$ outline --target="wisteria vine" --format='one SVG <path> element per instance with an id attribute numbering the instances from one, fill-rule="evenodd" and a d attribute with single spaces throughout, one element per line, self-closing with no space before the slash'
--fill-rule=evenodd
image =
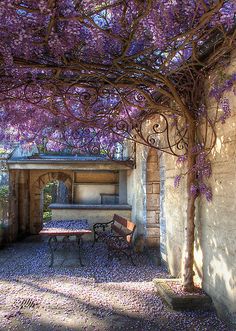
<path id="1" fill-rule="evenodd" d="M 207 107 L 205 83 L 209 72 L 225 61 L 235 47 L 236 33 L 236 0 L 111 0 L 100 1 L 84 0 L 80 1 L 66 0 L 8 0 L 0 2 L 0 117 L 1 123 L 0 136 L 2 140 L 40 143 L 45 142 L 48 148 L 58 150 L 68 148 L 74 153 L 109 152 L 109 156 L 113 159 L 119 145 L 126 145 L 126 141 L 134 141 L 178 157 L 178 162 L 186 161 L 188 199 L 186 235 L 186 252 L 184 282 L 186 289 L 192 289 L 193 283 L 194 202 L 200 192 L 210 201 L 212 194 L 206 182 L 211 173 L 211 169 L 208 156 L 216 141 L 215 125 L 219 121 L 223 123 L 229 118 L 231 111 L 228 101 L 222 93 L 234 88 L 235 75 L 229 78 L 223 74 L 213 81 L 210 94 L 217 102 L 215 115 L 211 116 Z M 177 186 L 181 177 L 176 177 L 175 183 Z"/>

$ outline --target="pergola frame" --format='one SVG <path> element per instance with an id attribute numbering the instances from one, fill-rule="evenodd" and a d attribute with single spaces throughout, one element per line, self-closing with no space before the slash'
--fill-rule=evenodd
<path id="1" fill-rule="evenodd" d="M 115 154 L 111 146 L 124 140 L 134 141 L 181 158 L 187 161 L 187 180 L 188 202 L 186 222 L 184 279 L 183 284 L 188 291 L 193 288 L 193 255 L 194 233 L 195 201 L 197 196 L 191 193 L 193 187 L 199 179 L 201 172 L 197 166 L 199 155 L 203 155 L 204 162 L 208 165 L 207 156 L 215 144 L 216 139 L 215 126 L 220 117 L 217 106 L 215 116 L 210 116 L 204 107 L 206 99 L 205 81 L 210 70 L 229 55 L 235 44 L 236 34 L 235 25 L 228 30 L 221 21 L 215 22 L 222 9 L 229 1 L 218 0 L 208 2 L 201 0 L 193 1 L 195 5 L 192 21 L 188 28 L 169 38 L 167 46 L 162 49 L 157 47 L 152 43 L 135 52 L 130 51 L 140 32 L 140 26 L 152 13 L 154 1 L 130 1 L 120 0 L 108 1 L 96 6 L 84 4 L 74 0 L 73 15 L 63 15 L 63 10 L 58 10 L 56 0 L 44 1 L 45 5 L 41 9 L 37 3 L 27 1 L 13 1 L 12 13 L 22 15 L 23 20 L 33 18 L 42 20 L 43 28 L 32 32 L 32 46 L 43 51 L 32 59 L 13 54 L 11 59 L 13 67 L 6 63 L 4 56 L 0 58 L 1 74 L 0 103 L 4 105 L 20 102 L 36 112 L 43 111 L 48 113 L 52 124 L 52 119 L 60 119 L 52 128 L 59 131 L 66 144 L 72 148 L 80 142 L 80 149 L 86 147 L 91 152 L 99 152 L 102 137 L 106 136 L 114 139 L 106 149 L 111 157 Z M 94 50 L 96 54 L 86 59 L 85 53 L 92 50 L 82 42 L 73 49 L 55 58 L 50 43 L 56 35 L 55 31 L 65 28 L 71 21 L 72 27 L 75 22 L 107 41 L 114 41 L 114 47 L 102 57 Z M 119 22 L 122 33 L 115 33 L 109 22 L 111 12 L 121 12 Z M 73 137 L 73 132 L 67 130 L 77 122 L 80 129 L 78 136 Z M 29 138 L 33 141 L 43 129 L 43 124 L 36 133 Z M 130 27 L 128 18 L 132 9 L 134 13 Z M 95 21 L 99 18 L 105 21 L 104 25 Z M 114 51 L 116 45 L 120 45 L 119 52 Z M 84 137 L 88 133 L 89 138 L 83 142 Z M 185 53 L 190 50 L 188 57 Z M 80 109 L 78 113 L 74 108 Z"/>

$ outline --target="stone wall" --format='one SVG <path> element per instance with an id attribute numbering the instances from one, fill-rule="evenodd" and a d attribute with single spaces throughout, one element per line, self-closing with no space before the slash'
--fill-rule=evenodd
<path id="1" fill-rule="evenodd" d="M 178 188 L 174 188 L 174 179 L 176 175 L 181 173 L 182 170 L 178 169 L 176 165 L 176 157 L 165 154 L 163 156 L 163 165 L 165 172 L 165 178 L 162 182 L 162 190 L 165 190 L 164 199 L 161 205 L 161 214 L 164 214 L 164 218 L 161 222 L 162 228 L 165 235 L 165 250 L 166 256 L 162 257 L 166 260 L 169 270 L 172 275 L 177 277 L 181 276 L 184 235 L 184 224 L 186 217 L 187 200 L 186 183 L 186 179 L 184 178 L 181 179 L 180 184 Z M 164 245 L 163 239 L 161 244 Z"/>
<path id="2" fill-rule="evenodd" d="M 141 145 L 137 145 L 136 156 L 136 168 L 127 172 L 127 190 L 128 204 L 132 205 L 132 212 L 131 219 L 136 223 L 137 227 L 136 236 L 144 235 L 145 237 L 146 246 L 159 249 L 160 243 L 160 221 L 159 217 L 160 207 L 160 173 L 159 158 L 156 150 L 151 150 L 145 146 Z"/>
<path id="3" fill-rule="evenodd" d="M 42 218 L 41 197 L 42 191 L 46 184 L 55 180 L 60 180 L 64 182 L 68 189 L 69 195 L 69 199 L 71 202 L 72 182 L 72 172 L 68 171 L 61 172 L 50 170 L 22 170 L 9 170 L 9 188 L 10 192 L 9 207 L 9 227 L 8 240 L 13 241 L 29 234 L 36 234 L 42 229 Z"/>
<path id="4" fill-rule="evenodd" d="M 196 222 L 195 259 L 194 266 L 196 275 L 201 279 L 203 288 L 212 298 L 219 314 L 236 327 L 236 200 L 236 97 L 233 92 L 226 94 L 230 101 L 232 109 L 232 115 L 224 125 L 219 123 L 216 128 L 217 138 L 216 145 L 211 154 L 212 167 L 213 173 L 210 182 L 213 189 L 213 200 L 210 204 L 203 198 L 196 200 Z M 187 202 L 186 178 L 182 179 L 178 188 L 174 189 L 174 177 L 184 170 L 178 169 L 175 157 L 164 154 L 160 156 L 160 244 L 162 259 L 167 263 L 170 273 L 174 276 L 180 276 L 183 263 L 183 249 Z M 129 203 L 133 206 L 132 217 L 137 223 L 139 232 L 147 234 L 147 201 L 148 193 L 146 184 L 147 180 L 146 173 L 147 168 L 146 161 L 149 149 L 140 145 L 137 149 L 137 156 L 136 169 L 130 172 L 128 178 L 128 191 Z M 236 73 L 236 54 L 233 54 L 228 70 L 229 74 Z M 209 104 L 210 109 L 215 105 Z"/>
<path id="5" fill-rule="evenodd" d="M 63 181 L 68 190 L 69 198 L 69 202 L 71 202 L 72 194 L 72 184 L 73 172 L 65 170 L 66 171 L 48 170 L 31 170 L 30 173 L 29 189 L 30 195 L 30 234 L 37 234 L 42 228 L 42 221 L 43 219 L 42 214 L 41 197 L 42 191 L 46 184 L 55 180 Z"/>
<path id="6" fill-rule="evenodd" d="M 212 298 L 219 314 L 229 322 L 236 326 L 236 244 L 235 238 L 236 234 L 236 122 L 236 97 L 233 92 L 224 94 L 229 98 L 232 110 L 232 114 L 225 124 L 218 124 L 216 129 L 217 137 L 216 145 L 211 154 L 212 168 L 213 174 L 209 182 L 213 190 L 213 201 L 210 203 L 203 198 L 197 200 L 196 205 L 197 209 L 196 216 L 196 220 L 195 261 L 194 266 L 196 275 L 201 279 L 203 288 Z M 173 187 L 174 178 L 180 171 L 176 165 L 176 159 L 167 155 L 163 155 L 163 163 L 164 175 L 161 175 L 161 191 L 165 189 L 165 194 L 161 194 L 160 223 L 161 221 L 161 245 L 163 251 L 162 255 L 166 259 L 170 271 L 172 275 L 177 276 L 181 275 L 183 246 L 184 240 L 184 223 L 186 219 L 186 179 L 181 181 L 179 188 L 175 189 Z M 234 53 L 227 73 L 236 73 L 236 57 Z M 212 102 L 208 107 L 215 108 Z M 166 235 L 166 243 L 162 232 Z"/>
<path id="7" fill-rule="evenodd" d="M 127 172 L 127 192 L 128 204 L 132 205 L 132 210 L 131 219 L 136 222 L 137 226 L 137 235 L 142 234 L 146 234 L 146 161 L 148 152 L 148 148 L 141 145 L 137 145 L 136 154 L 136 168 Z"/>
<path id="8" fill-rule="evenodd" d="M 123 204 L 127 204 L 126 197 L 126 170 L 101 170 L 97 171 L 91 170 L 79 170 L 57 169 L 46 168 L 44 169 L 28 169 L 24 165 L 15 169 L 9 169 L 9 176 L 10 198 L 9 205 L 9 229 L 8 240 L 13 241 L 30 234 L 38 234 L 42 227 L 43 223 L 43 190 L 47 184 L 56 180 L 64 183 L 68 193 L 68 203 L 72 203 L 101 204 L 101 194 L 111 194 L 117 197 L 122 194 Z M 108 219 L 104 215 L 100 215 L 99 221 Z M 111 219 L 115 211 L 106 216 Z M 77 187 L 86 191 L 81 190 L 79 197 Z M 130 211 L 123 216 L 130 217 Z M 80 216 L 84 218 L 88 214 L 84 213 Z M 90 216 L 95 220 L 96 213 Z M 97 201 L 93 201 L 93 197 L 97 197 Z M 75 214 L 72 216 L 78 218 L 78 215 Z"/>
<path id="9" fill-rule="evenodd" d="M 151 247 L 155 247 L 160 248 L 160 163 L 158 155 L 157 150 L 151 148 L 147 156 L 146 173 L 146 232 L 147 237 L 146 242 L 147 246 Z"/>
<path id="10" fill-rule="evenodd" d="M 232 113 L 231 116 L 224 125 L 218 124 L 216 129 L 217 137 L 216 145 L 211 154 L 212 168 L 213 174 L 210 181 L 213 191 L 213 202 L 208 204 L 204 198 L 199 203 L 199 212 L 196 221 L 196 232 L 197 238 L 195 250 L 195 263 L 196 271 L 202 279 L 203 286 L 213 299 L 219 313 L 224 318 L 225 318 L 236 326 L 236 221 L 236 95 L 232 92 L 224 94 L 230 101 Z M 228 74 L 236 73 L 236 52 L 232 57 L 227 72 Z"/>
<path id="11" fill-rule="evenodd" d="M 74 175 L 74 190 L 73 203 L 80 204 L 102 204 L 102 195 L 112 196 L 111 197 L 119 194 L 119 173 L 116 171 L 77 171 Z"/>

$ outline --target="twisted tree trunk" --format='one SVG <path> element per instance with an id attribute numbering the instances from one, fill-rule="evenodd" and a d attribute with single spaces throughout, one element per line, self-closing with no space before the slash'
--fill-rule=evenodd
<path id="1" fill-rule="evenodd" d="M 183 281 L 183 286 L 186 291 L 192 291 L 194 286 L 193 279 L 194 274 L 193 270 L 194 258 L 194 232 L 195 224 L 194 226 L 195 210 L 195 203 L 196 197 L 191 194 L 191 186 L 195 184 L 196 178 L 195 173 L 191 170 L 195 164 L 196 158 L 195 154 L 193 152 L 193 148 L 196 143 L 196 126 L 195 122 L 192 118 L 189 123 L 188 132 L 188 163 L 187 186 L 187 192 L 188 196 L 187 207 L 187 218 L 185 228 L 185 246 L 184 251 L 185 255 L 184 258 Z"/>

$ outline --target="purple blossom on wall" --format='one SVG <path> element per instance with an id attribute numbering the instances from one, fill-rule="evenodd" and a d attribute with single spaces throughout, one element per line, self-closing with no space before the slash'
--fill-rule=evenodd
<path id="1" fill-rule="evenodd" d="M 220 120 L 223 125 L 228 117 L 229 118 L 231 115 L 231 111 L 229 101 L 227 98 L 222 98 L 220 101 L 220 105 L 222 109 L 223 113 L 224 114 L 220 115 Z"/>
<path id="2" fill-rule="evenodd" d="M 193 184 L 192 184 L 190 188 L 190 192 L 192 196 L 197 197 L 199 194 L 199 189 L 197 185 Z"/>
<path id="3" fill-rule="evenodd" d="M 176 163 L 179 164 L 184 164 L 187 160 L 187 155 L 182 155 L 178 157 Z"/>
<path id="4" fill-rule="evenodd" d="M 174 180 L 174 186 L 175 188 L 179 187 L 180 182 L 181 178 L 181 175 L 177 175 Z"/>

